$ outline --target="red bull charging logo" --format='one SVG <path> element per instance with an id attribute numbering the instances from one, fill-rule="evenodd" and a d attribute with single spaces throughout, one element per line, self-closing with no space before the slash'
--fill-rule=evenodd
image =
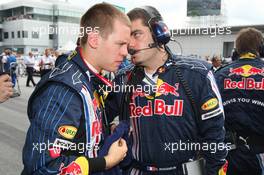
<path id="1" fill-rule="evenodd" d="M 230 78 L 225 78 L 224 81 L 224 89 L 234 89 L 251 90 L 264 90 L 264 80 L 262 77 L 261 81 L 257 81 L 253 78 L 249 77 L 252 76 L 259 75 L 264 76 L 264 68 L 260 68 L 254 67 L 250 65 L 245 65 L 237 68 L 232 68 L 231 67 L 229 76 L 235 75 L 243 77 L 241 81 L 234 81 Z"/>
<path id="2" fill-rule="evenodd" d="M 235 75 L 239 75 L 244 77 L 248 77 L 252 75 L 260 75 L 264 76 L 264 68 L 260 68 L 254 67 L 250 65 L 246 65 L 236 68 L 230 68 L 230 72 L 229 76 Z"/>
<path id="3" fill-rule="evenodd" d="M 74 161 L 72 162 L 67 166 L 62 168 L 61 169 L 60 175 L 82 175 L 82 173 L 80 165 L 78 164 Z"/>
<path id="4" fill-rule="evenodd" d="M 170 85 L 169 83 L 162 81 L 164 80 L 158 79 L 157 81 L 157 85 L 152 86 L 152 90 L 155 94 L 156 97 L 163 95 L 167 96 L 168 94 L 179 97 L 179 93 L 177 92 L 179 88 L 179 83 L 175 83 L 174 85 Z M 137 97 L 145 97 L 149 99 L 154 99 L 154 97 L 152 96 L 147 92 L 142 91 L 142 88 L 137 88 L 133 93 L 132 99 L 136 98 Z"/>

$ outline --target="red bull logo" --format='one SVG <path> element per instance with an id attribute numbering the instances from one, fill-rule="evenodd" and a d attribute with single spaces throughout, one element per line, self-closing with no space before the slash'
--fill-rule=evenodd
<path id="1" fill-rule="evenodd" d="M 230 72 L 229 76 L 234 75 L 241 75 L 245 73 L 245 70 L 241 67 L 237 67 L 239 68 L 230 68 Z"/>
<path id="2" fill-rule="evenodd" d="M 228 78 L 226 79 L 224 79 L 224 89 L 234 89 L 251 90 L 264 90 L 264 79 L 263 77 L 261 82 L 254 81 L 256 80 L 252 78 L 242 78 L 242 80 L 240 81 L 232 81 L 232 79 Z"/>
<path id="3" fill-rule="evenodd" d="M 82 175 L 82 171 L 80 165 L 73 161 L 74 162 L 72 162 L 67 166 L 63 168 L 61 168 L 61 170 L 60 175 Z"/>
<path id="4" fill-rule="evenodd" d="M 183 112 L 183 100 L 174 100 L 174 104 L 172 105 L 170 105 L 166 104 L 164 100 L 158 99 L 153 100 L 155 101 L 148 101 L 148 104 L 145 106 L 137 106 L 133 103 L 130 104 L 131 117 L 151 116 L 156 115 L 177 116 L 182 116 Z M 151 104 L 155 103 L 154 104 L 154 105 Z"/>
<path id="5" fill-rule="evenodd" d="M 248 70 L 248 74 L 253 75 L 260 75 L 264 76 L 264 73 L 263 75 L 264 71 L 264 68 L 260 69 L 261 68 L 251 67 L 249 71 Z"/>
<path id="6" fill-rule="evenodd" d="M 246 65 L 236 68 L 230 68 L 230 72 L 229 76 L 236 75 L 246 77 L 248 77 L 252 75 L 260 75 L 264 76 L 264 68 L 260 68 L 254 67 L 250 65 Z"/>
<path id="7" fill-rule="evenodd" d="M 162 95 L 166 95 L 166 96 L 170 94 L 178 97 L 179 95 L 179 93 L 177 92 L 179 88 L 179 83 L 175 83 L 175 85 L 174 86 L 167 83 L 160 79 L 158 79 L 157 84 L 158 85 L 151 86 L 152 90 L 147 92 L 145 92 L 143 91 L 144 87 L 138 88 L 133 92 L 132 99 L 135 99 L 137 97 L 145 97 L 149 99 L 154 99 L 154 96 L 152 96 L 151 97 L 150 92 L 154 92 L 153 95 L 154 93 L 156 97 Z"/>
<path id="8" fill-rule="evenodd" d="M 179 83 L 177 83 L 176 82 L 175 87 L 165 82 L 164 82 L 158 87 L 157 92 L 157 94 L 161 94 L 166 95 L 170 94 L 175 96 L 179 96 L 179 93 L 176 91 L 178 91 Z"/>

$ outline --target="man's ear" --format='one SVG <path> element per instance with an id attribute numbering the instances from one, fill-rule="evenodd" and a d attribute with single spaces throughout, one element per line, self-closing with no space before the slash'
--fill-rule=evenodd
<path id="1" fill-rule="evenodd" d="M 96 32 L 89 32 L 88 35 L 87 39 L 87 43 L 91 48 L 96 49 L 99 45 L 100 39 L 101 39 L 100 35 Z"/>

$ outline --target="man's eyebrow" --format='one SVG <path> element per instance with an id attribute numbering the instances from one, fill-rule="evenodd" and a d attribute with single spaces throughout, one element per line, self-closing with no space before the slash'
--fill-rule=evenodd
<path id="1" fill-rule="evenodd" d="M 126 40 L 119 40 L 117 41 L 116 42 L 116 43 L 121 44 L 127 44 L 129 42 Z"/>
<path id="2" fill-rule="evenodd" d="M 141 30 L 137 29 L 135 31 L 134 29 L 131 33 L 131 35 L 132 35 L 138 32 L 141 32 Z"/>

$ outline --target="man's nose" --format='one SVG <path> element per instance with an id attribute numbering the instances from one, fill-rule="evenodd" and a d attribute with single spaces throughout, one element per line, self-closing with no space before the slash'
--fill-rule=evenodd
<path id="1" fill-rule="evenodd" d="M 126 45 L 122 46 L 121 51 L 121 55 L 126 56 L 128 55 L 128 47 L 129 46 Z"/>

